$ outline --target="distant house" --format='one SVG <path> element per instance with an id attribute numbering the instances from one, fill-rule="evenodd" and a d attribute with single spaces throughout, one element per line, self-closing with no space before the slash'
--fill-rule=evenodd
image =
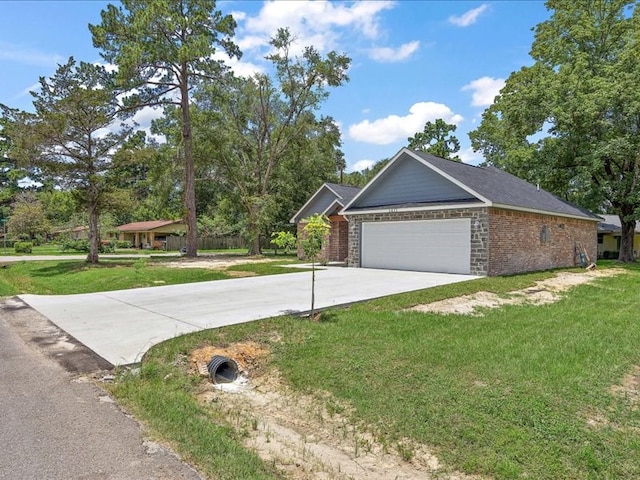
<path id="1" fill-rule="evenodd" d="M 598 258 L 617 259 L 620 251 L 621 235 L 621 224 L 619 216 L 615 215 L 600 215 L 604 219 L 598 224 L 597 245 Z M 633 246 L 634 254 L 636 258 L 640 250 L 640 228 L 637 221 L 636 223 Z"/>
<path id="2" fill-rule="evenodd" d="M 324 183 L 311 197 L 292 218 L 289 222 L 297 225 L 297 235 L 299 240 L 304 237 L 303 229 L 306 224 L 305 219 L 315 214 L 324 214 L 330 219 L 331 227 L 329 238 L 321 255 L 326 262 L 346 262 L 348 254 L 348 225 L 345 218 L 339 212 L 360 190 L 361 188 L 332 183 Z M 298 257 L 302 259 L 304 254 L 299 244 L 298 251 Z"/>
<path id="3" fill-rule="evenodd" d="M 53 232 L 50 235 L 52 239 L 56 240 L 64 238 L 71 240 L 85 240 L 89 238 L 89 226 L 78 226 L 72 228 L 60 229 Z"/>
<path id="4" fill-rule="evenodd" d="M 403 148 L 389 162 L 339 213 L 347 219 L 349 245 L 348 266 L 355 267 L 408 270 L 494 276 L 572 266 L 578 263 L 576 252 L 583 249 L 591 259 L 596 257 L 597 227 L 600 217 L 565 201 L 525 181 L 494 167 L 474 166 L 444 159 L 425 153 Z"/>
<path id="5" fill-rule="evenodd" d="M 119 241 L 129 241 L 135 248 L 158 249 L 164 249 L 167 236 L 182 234 L 187 231 L 187 225 L 181 220 L 157 220 L 153 221 L 147 221 L 130 223 L 116 227 Z"/>

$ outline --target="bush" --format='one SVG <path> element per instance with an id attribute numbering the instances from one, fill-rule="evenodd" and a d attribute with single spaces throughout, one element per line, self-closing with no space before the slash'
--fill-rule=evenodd
<path id="1" fill-rule="evenodd" d="M 272 233 L 271 237 L 272 237 L 271 243 L 275 245 L 279 248 L 284 249 L 285 254 L 289 254 L 289 250 L 294 250 L 296 247 L 296 237 L 290 232 L 282 231 Z"/>
<path id="2" fill-rule="evenodd" d="M 110 242 L 104 242 L 99 244 L 99 248 L 98 249 L 99 253 L 115 253 L 116 248 L 114 244 Z"/>
<path id="3" fill-rule="evenodd" d="M 86 253 L 88 253 L 90 249 L 88 240 L 64 240 L 62 246 L 62 250 L 65 251 L 71 250 Z"/>
<path id="4" fill-rule="evenodd" d="M 121 240 L 117 240 L 111 243 L 115 243 L 115 248 L 133 248 L 134 246 L 132 242 L 131 241 Z"/>
<path id="5" fill-rule="evenodd" d="M 15 253 L 28 253 L 28 254 L 32 253 L 33 246 L 33 242 L 15 242 L 14 245 L 14 249 Z"/>

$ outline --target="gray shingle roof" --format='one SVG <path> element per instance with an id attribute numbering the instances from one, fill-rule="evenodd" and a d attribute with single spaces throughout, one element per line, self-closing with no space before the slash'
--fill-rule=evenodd
<path id="1" fill-rule="evenodd" d="M 600 216 L 604 219 L 598 225 L 598 233 L 621 233 L 622 229 L 620 219 L 618 215 L 611 215 L 608 214 Z M 640 222 L 636 222 L 635 232 L 640 234 Z"/>
<path id="2" fill-rule="evenodd" d="M 521 179 L 499 169 L 491 166 L 486 167 L 476 166 L 444 159 L 426 153 L 411 150 L 411 152 L 436 168 L 485 198 L 494 204 L 514 207 L 523 209 L 536 210 L 565 215 L 583 217 L 598 220 L 598 216 L 590 212 L 562 199 Z"/>
<path id="3" fill-rule="evenodd" d="M 340 184 L 331 183 L 327 182 L 326 185 L 337 194 L 341 198 L 343 206 L 350 202 L 355 196 L 360 192 L 361 188 Z"/>

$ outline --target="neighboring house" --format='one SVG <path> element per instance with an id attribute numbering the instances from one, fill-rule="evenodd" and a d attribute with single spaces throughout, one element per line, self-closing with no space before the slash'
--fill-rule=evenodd
<path id="1" fill-rule="evenodd" d="M 50 234 L 51 238 L 57 240 L 62 238 L 66 238 L 70 240 L 85 240 L 89 238 L 89 226 L 78 226 L 71 228 L 56 230 Z"/>
<path id="2" fill-rule="evenodd" d="M 147 221 L 130 223 L 116 227 L 119 241 L 129 241 L 136 248 L 159 249 L 164 249 L 165 242 L 167 236 L 180 234 L 187 232 L 187 225 L 181 220 L 157 220 L 153 221 Z"/>
<path id="3" fill-rule="evenodd" d="M 331 225 L 329 237 L 321 254 L 324 261 L 331 262 L 346 262 L 348 254 L 348 225 L 346 219 L 338 213 L 359 192 L 361 188 L 331 183 L 324 183 L 293 217 L 290 222 L 297 225 L 297 237 L 301 240 L 304 236 L 303 229 L 306 224 L 305 219 L 315 214 L 324 214 L 329 218 Z M 304 255 L 299 242 L 298 249 L 298 257 L 302 259 Z"/>
<path id="4" fill-rule="evenodd" d="M 494 167 L 480 167 L 452 161 L 404 148 L 339 212 L 347 218 L 349 226 L 349 266 L 496 276 L 577 265 L 581 248 L 592 258 L 596 257 L 597 225 L 600 218 L 541 189 Z"/>
<path id="5" fill-rule="evenodd" d="M 621 223 L 618 215 L 600 215 L 604 219 L 598 224 L 597 247 L 598 258 L 617 259 L 620 251 L 621 235 Z M 637 252 L 640 251 L 640 228 L 637 221 L 636 223 L 635 232 L 633 245 L 634 257 L 637 257 Z"/>

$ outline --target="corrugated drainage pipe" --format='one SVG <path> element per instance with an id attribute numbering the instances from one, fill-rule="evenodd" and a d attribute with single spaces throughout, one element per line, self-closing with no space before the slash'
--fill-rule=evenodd
<path id="1" fill-rule="evenodd" d="M 238 375 L 238 367 L 235 361 L 227 357 L 216 355 L 211 358 L 207 365 L 208 372 L 213 383 L 217 384 L 224 383 L 230 383 L 236 380 Z"/>

